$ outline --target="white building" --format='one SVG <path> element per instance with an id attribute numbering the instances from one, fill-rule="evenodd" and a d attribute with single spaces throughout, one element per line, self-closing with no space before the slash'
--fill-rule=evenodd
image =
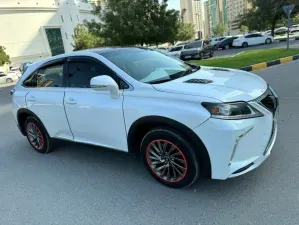
<path id="1" fill-rule="evenodd" d="M 227 0 L 227 18 L 230 30 L 231 35 L 234 35 L 239 33 L 240 31 L 239 32 L 238 16 L 246 13 L 248 9 L 252 8 L 252 4 L 246 0 Z"/>
<path id="2" fill-rule="evenodd" d="M 90 20 L 95 17 L 91 13 L 93 6 L 86 1 L 88 0 L 20 0 L 16 1 L 8 0 L 0 0 L 0 29 L 1 33 L 0 38 L 0 44 L 6 48 L 6 52 L 10 55 L 11 59 L 12 65 L 17 65 L 26 62 L 32 62 L 55 55 L 67 52 L 71 52 L 73 49 L 72 45 L 73 41 L 74 28 L 85 20 Z"/>
<path id="3" fill-rule="evenodd" d="M 190 23 L 194 25 L 195 37 L 196 38 L 200 38 L 205 37 L 204 22 L 204 4 L 202 0 L 180 0 L 181 13 L 182 21 L 185 23 Z"/>

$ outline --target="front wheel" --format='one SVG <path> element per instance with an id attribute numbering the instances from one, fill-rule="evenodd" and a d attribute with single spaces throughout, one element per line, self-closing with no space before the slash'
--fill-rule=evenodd
<path id="1" fill-rule="evenodd" d="M 267 44 L 271 44 L 272 42 L 273 41 L 269 38 L 267 39 L 266 39 L 265 43 Z"/>
<path id="2" fill-rule="evenodd" d="M 12 83 L 14 81 L 10 78 L 7 78 L 6 81 L 6 83 Z"/>
<path id="3" fill-rule="evenodd" d="M 248 43 L 246 42 L 245 41 L 242 45 L 243 48 L 247 48 L 248 47 Z"/>
<path id="4" fill-rule="evenodd" d="M 204 58 L 204 53 L 202 51 L 200 54 L 200 60 L 203 60 Z"/>
<path id="5" fill-rule="evenodd" d="M 212 58 L 214 53 L 214 51 L 211 51 L 209 55 L 210 58 Z"/>
<path id="6" fill-rule="evenodd" d="M 143 160 L 145 165 L 149 172 L 156 180 L 165 185 L 174 188 L 180 188 L 187 187 L 191 185 L 198 179 L 200 172 L 199 161 L 192 148 L 188 141 L 177 132 L 167 128 L 156 128 L 147 133 L 143 139 L 141 145 L 141 151 Z"/>

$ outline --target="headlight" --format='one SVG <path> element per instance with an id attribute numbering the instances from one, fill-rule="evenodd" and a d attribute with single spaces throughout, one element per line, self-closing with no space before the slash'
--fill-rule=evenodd
<path id="1" fill-rule="evenodd" d="M 259 117 L 263 116 L 263 114 L 256 109 L 249 105 L 248 103 L 244 102 L 236 102 L 234 103 L 202 103 L 202 106 L 208 110 L 213 118 L 228 120 L 232 120 L 245 119 Z"/>

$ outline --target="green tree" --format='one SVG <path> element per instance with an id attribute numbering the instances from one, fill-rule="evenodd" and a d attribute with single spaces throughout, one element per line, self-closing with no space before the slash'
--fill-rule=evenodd
<path id="1" fill-rule="evenodd" d="M 240 28 L 240 32 L 245 33 L 249 31 L 248 27 L 244 25 L 243 24 Z"/>
<path id="2" fill-rule="evenodd" d="M 225 32 L 229 31 L 228 30 L 228 26 L 222 23 L 218 23 L 216 26 L 216 27 L 213 28 L 213 32 L 214 36 L 223 36 Z"/>
<path id="3" fill-rule="evenodd" d="M 0 46 L 0 66 L 2 66 L 6 63 L 10 63 L 10 59 L 9 55 L 6 54 L 5 49 L 3 46 Z"/>
<path id="4" fill-rule="evenodd" d="M 241 20 L 241 24 L 239 25 L 244 25 L 248 26 L 250 30 L 260 30 L 265 29 L 268 27 L 270 27 L 273 35 L 278 21 L 279 21 L 286 17 L 286 16 L 282 8 L 283 6 L 291 4 L 295 4 L 296 5 L 292 15 L 294 16 L 297 11 L 298 13 L 299 9 L 299 0 L 250 0 L 248 1 L 252 3 L 252 8 L 249 12 L 245 14 Z"/>
<path id="5" fill-rule="evenodd" d="M 194 25 L 187 23 L 179 23 L 178 32 L 177 30 L 176 40 L 174 41 L 186 41 L 191 39 L 194 38 L 195 33 L 194 26 Z"/>
<path id="6" fill-rule="evenodd" d="M 90 33 L 85 25 L 81 24 L 78 24 L 75 29 L 74 32 L 73 38 L 74 40 L 74 44 L 72 44 L 74 48 L 74 51 L 86 49 L 99 47 L 103 45 L 103 39 L 101 38 L 97 35 Z"/>
<path id="7" fill-rule="evenodd" d="M 146 43 L 149 44 L 156 44 L 169 41 L 173 42 L 177 33 L 179 17 L 179 12 L 174 10 L 167 10 L 167 0 L 160 1 L 158 0 L 107 0 L 107 6 L 104 11 L 97 7 L 93 13 L 98 16 L 100 22 L 93 21 L 87 24 L 88 29 L 91 33 L 100 35 L 104 38 L 107 45 L 122 45 L 127 46 L 139 44 L 142 45 Z"/>

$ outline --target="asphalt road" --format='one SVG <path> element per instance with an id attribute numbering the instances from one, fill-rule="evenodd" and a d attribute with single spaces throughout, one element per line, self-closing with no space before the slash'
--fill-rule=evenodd
<path id="1" fill-rule="evenodd" d="M 8 86 L 0 94 L 0 224 L 6 225 L 43 224 L 80 225 L 84 224 L 123 225 L 135 224 L 158 225 L 162 224 L 207 225 L 260 225 L 264 224 L 279 225 L 298 224 L 299 218 L 299 141 L 298 137 L 299 123 L 299 82 L 298 75 L 299 61 L 270 68 L 256 73 L 267 80 L 280 96 L 280 117 L 278 139 L 269 159 L 257 169 L 243 176 L 225 181 L 210 180 L 202 179 L 190 188 L 177 190 L 165 187 L 153 180 L 143 167 L 141 160 L 125 154 L 94 147 L 75 144 L 64 144 L 54 152 L 48 155 L 42 155 L 33 151 L 26 139 L 19 132 L 11 114 L 9 88 Z"/>
<path id="2" fill-rule="evenodd" d="M 214 57 L 220 57 L 231 56 L 235 55 L 244 51 L 261 49 L 265 49 L 280 48 L 286 48 L 287 43 L 285 42 L 277 42 L 267 45 L 262 45 L 252 46 L 245 49 L 243 48 L 234 48 L 227 50 L 218 50 L 214 52 Z M 294 41 L 290 41 L 290 48 L 299 48 L 299 40 L 292 40 Z"/>

